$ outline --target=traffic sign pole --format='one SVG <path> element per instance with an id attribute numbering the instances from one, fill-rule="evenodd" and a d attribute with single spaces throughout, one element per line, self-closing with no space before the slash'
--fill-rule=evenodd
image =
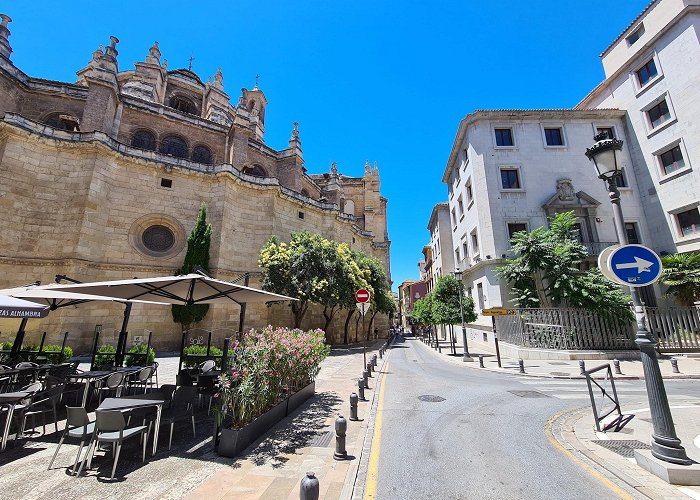
<path id="1" fill-rule="evenodd" d="M 635 342 L 640 350 L 653 428 L 651 446 L 651 452 L 654 457 L 667 462 L 689 466 L 692 462 L 689 458 L 676 433 L 666 392 L 655 351 L 656 344 L 646 327 L 646 318 L 637 286 L 631 286 L 630 293 L 632 298 L 637 326 Z M 609 194 L 613 210 L 615 226 L 620 244 L 624 246 L 628 244 L 623 215 L 620 203 L 620 195 L 617 185 L 617 176 L 613 175 L 607 179 Z"/>

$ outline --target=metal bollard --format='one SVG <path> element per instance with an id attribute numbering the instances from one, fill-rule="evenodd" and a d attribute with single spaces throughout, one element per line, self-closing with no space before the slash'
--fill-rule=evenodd
<path id="1" fill-rule="evenodd" d="M 615 374 L 620 375 L 622 374 L 620 366 L 620 361 L 616 359 L 614 359 L 613 362 Z"/>
<path id="2" fill-rule="evenodd" d="M 382 359 L 383 357 L 383 349 L 380 348 L 379 353 L 379 358 Z"/>
<path id="3" fill-rule="evenodd" d="M 585 375 L 586 368 L 585 367 L 585 361 L 583 360 L 579 360 L 580 373 L 581 375 Z"/>
<path id="4" fill-rule="evenodd" d="M 366 401 L 364 392 L 365 386 L 365 379 L 363 378 L 359 378 L 358 381 L 358 386 L 359 400 L 362 401 Z"/>
<path id="5" fill-rule="evenodd" d="M 305 477 L 302 480 L 300 486 L 300 500 L 319 500 L 319 481 L 315 476 L 315 472 L 307 472 Z"/>
<path id="6" fill-rule="evenodd" d="M 672 372 L 675 373 L 680 373 L 678 366 L 678 359 L 676 358 L 671 358 L 670 361 L 672 368 Z"/>
<path id="7" fill-rule="evenodd" d="M 368 374 L 370 378 L 372 377 L 373 369 L 372 361 L 371 360 L 367 362 L 367 367 Z"/>
<path id="8" fill-rule="evenodd" d="M 357 394 L 353 392 L 350 396 L 350 415 L 349 419 L 352 421 L 356 421 L 359 420 L 358 417 L 358 396 Z"/>
<path id="9" fill-rule="evenodd" d="M 373 366 L 375 369 L 377 366 L 377 358 L 378 360 L 377 354 L 375 354 L 372 356 L 372 360 Z"/>
<path id="10" fill-rule="evenodd" d="M 484 356 L 480 354 L 481 355 L 478 355 L 479 360 L 479 364 L 480 368 L 484 368 Z"/>
<path id="11" fill-rule="evenodd" d="M 520 359 L 518 360 L 519 368 L 519 373 L 526 373 L 525 370 L 524 364 L 524 360 Z"/>
<path id="12" fill-rule="evenodd" d="M 369 389 L 368 381 L 369 375 L 367 369 L 363 370 L 362 375 L 364 382 L 364 387 L 367 389 Z"/>
<path id="13" fill-rule="evenodd" d="M 347 457 L 347 453 L 345 444 L 346 440 L 347 422 L 345 418 L 340 414 L 335 420 L 336 442 L 336 448 L 334 454 L 334 459 L 339 460 L 345 460 Z"/>

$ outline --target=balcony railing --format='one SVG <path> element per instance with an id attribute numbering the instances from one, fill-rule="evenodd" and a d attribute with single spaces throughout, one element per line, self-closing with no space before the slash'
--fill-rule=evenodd
<path id="1" fill-rule="evenodd" d="M 582 243 L 586 248 L 589 256 L 596 256 L 600 254 L 604 249 L 610 246 L 618 244 L 617 242 L 584 242 Z"/>

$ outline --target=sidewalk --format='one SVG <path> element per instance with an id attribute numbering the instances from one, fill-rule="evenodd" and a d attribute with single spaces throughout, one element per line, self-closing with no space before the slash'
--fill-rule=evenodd
<path id="1" fill-rule="evenodd" d="M 375 393 L 376 371 L 369 381 L 370 390 L 365 389 L 365 402 L 358 403 L 358 422 L 349 421 L 349 395 L 358 391 L 357 379 L 361 377 L 363 368 L 362 346 L 354 346 L 346 349 L 334 349 L 330 357 L 325 360 L 316 381 L 316 395 L 292 415 L 281 422 L 265 437 L 252 445 L 248 452 L 235 459 L 230 459 L 229 467 L 219 470 L 186 495 L 188 499 L 209 499 L 234 498 L 238 500 L 267 499 L 299 499 L 300 483 L 307 471 L 313 471 L 319 480 L 320 498 L 329 499 L 350 498 L 362 452 L 369 421 L 368 417 Z M 348 420 L 346 439 L 347 460 L 337 462 L 333 457 L 336 439 L 334 427 L 335 419 L 340 414 Z M 376 354 L 383 341 L 368 343 L 367 359 Z M 377 370 L 381 367 L 384 360 L 378 359 Z"/>
<path id="2" fill-rule="evenodd" d="M 462 362 L 463 346 L 461 335 L 458 331 L 456 347 L 457 356 L 453 355 L 450 343 L 446 340 L 441 340 L 440 345 L 444 358 L 452 362 L 460 363 L 468 367 L 504 373 L 519 374 L 519 368 L 518 359 L 501 356 L 502 368 L 498 367 L 494 344 L 473 340 L 468 340 L 469 350 L 474 362 Z M 586 378 L 580 374 L 579 360 L 524 360 L 525 373 L 521 376 L 567 379 L 581 379 Z M 681 354 L 665 354 L 659 357 L 659 364 L 663 378 L 700 379 L 700 354 L 695 354 L 699 358 Z M 641 360 L 620 360 L 620 366 L 622 375 L 614 374 L 615 379 L 644 379 Z M 614 373 L 613 360 L 590 359 L 584 360 L 586 370 L 602 365 L 609 364 Z M 673 373 L 670 360 L 673 356 L 677 359 L 680 373 Z M 479 368 L 478 354 L 483 355 L 484 368 Z M 601 371 L 593 378 L 604 378 L 606 371 Z"/>

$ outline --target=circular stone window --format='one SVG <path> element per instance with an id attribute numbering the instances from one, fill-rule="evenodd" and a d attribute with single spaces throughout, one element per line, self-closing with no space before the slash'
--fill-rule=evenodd
<path id="1" fill-rule="evenodd" d="M 142 241 L 144 246 L 149 250 L 153 252 L 162 253 L 166 252 L 172 248 L 175 243 L 175 236 L 171 230 L 167 227 L 162 225 L 152 225 L 145 230 L 142 235 Z"/>

